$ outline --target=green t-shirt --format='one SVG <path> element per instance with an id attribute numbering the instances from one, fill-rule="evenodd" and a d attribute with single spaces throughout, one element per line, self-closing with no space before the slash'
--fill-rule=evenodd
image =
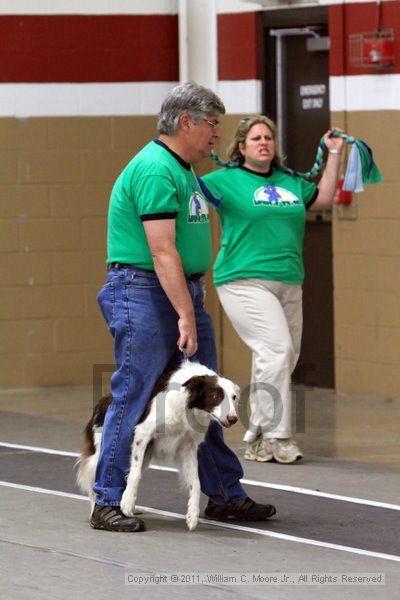
<path id="1" fill-rule="evenodd" d="M 303 283 L 304 275 L 302 252 L 306 210 L 317 197 L 316 185 L 288 174 L 276 167 L 271 168 L 269 174 L 259 174 L 243 167 L 222 169 L 204 176 L 203 180 L 215 198 L 220 200 L 218 211 L 222 226 L 222 234 L 221 247 L 214 266 L 214 280 L 216 287 L 233 280 L 247 278 L 258 278 L 276 280 L 291 284 Z"/>
<path id="2" fill-rule="evenodd" d="M 150 270 L 154 270 L 154 263 L 148 245 L 142 221 L 176 218 L 176 246 L 181 258 L 185 275 L 207 272 L 211 264 L 211 239 L 208 207 L 200 188 L 194 172 L 190 165 L 158 140 L 154 140 L 144 147 L 125 168 L 116 181 L 111 194 L 108 216 L 108 233 L 107 238 L 108 254 L 107 263 L 116 262 L 132 264 L 139 268 Z"/>

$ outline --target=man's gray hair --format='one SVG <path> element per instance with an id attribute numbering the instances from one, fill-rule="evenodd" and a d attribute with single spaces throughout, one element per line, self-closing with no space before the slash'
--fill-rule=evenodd
<path id="1" fill-rule="evenodd" d="M 213 91 L 194 82 L 187 82 L 173 88 L 167 95 L 162 105 L 159 115 L 157 126 L 158 133 L 171 136 L 175 134 L 179 127 L 179 119 L 182 114 L 187 114 L 197 124 L 208 115 L 216 115 L 225 114 L 225 107 L 222 101 Z"/>

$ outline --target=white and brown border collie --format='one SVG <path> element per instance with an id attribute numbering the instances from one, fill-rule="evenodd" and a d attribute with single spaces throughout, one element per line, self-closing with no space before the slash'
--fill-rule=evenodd
<path id="1" fill-rule="evenodd" d="M 134 516 L 135 506 L 142 469 L 147 467 L 152 457 L 162 455 L 175 459 L 179 470 L 182 482 L 189 492 L 186 522 L 190 531 L 196 528 L 199 515 L 200 485 L 198 475 L 197 448 L 202 441 L 212 418 L 216 420 L 227 429 L 237 422 L 237 408 L 240 391 L 238 386 L 199 363 L 185 360 L 176 371 L 164 374 L 157 383 L 153 391 L 152 400 L 145 414 L 135 429 L 132 447 L 131 464 L 127 480 L 127 485 L 121 500 L 121 510 L 127 516 Z M 100 449 L 102 428 L 106 412 L 112 400 L 111 394 L 102 398 L 96 406 L 91 419 L 84 430 L 84 448 L 78 460 L 77 482 L 82 491 L 89 495 L 93 511 L 95 500 L 93 489 L 96 467 Z"/>

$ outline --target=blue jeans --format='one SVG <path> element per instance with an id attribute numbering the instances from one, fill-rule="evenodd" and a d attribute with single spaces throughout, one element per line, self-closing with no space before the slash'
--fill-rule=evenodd
<path id="1" fill-rule="evenodd" d="M 104 505 L 119 505 L 126 485 L 126 476 L 129 470 L 133 431 L 149 403 L 154 385 L 176 352 L 179 334 L 177 314 L 160 284 L 156 274 L 138 269 L 110 269 L 106 281 L 98 295 L 98 303 L 114 340 L 116 370 L 111 377 L 111 389 L 113 400 L 106 414 L 94 488 L 97 503 Z M 244 498 L 246 494 L 239 481 L 244 472 L 236 456 L 224 443 L 221 425 L 212 421 L 198 450 L 199 474 L 202 492 L 219 504 Z M 186 282 L 194 304 L 199 350 L 192 358 L 215 370 L 217 366 L 213 325 L 210 317 L 203 307 L 203 282 L 199 280 Z"/>

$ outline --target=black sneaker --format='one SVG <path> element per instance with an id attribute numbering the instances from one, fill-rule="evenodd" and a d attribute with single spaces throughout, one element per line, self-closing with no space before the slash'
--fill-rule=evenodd
<path id="1" fill-rule="evenodd" d="M 217 504 L 210 499 L 204 513 L 205 518 L 208 519 L 223 521 L 252 521 L 265 520 L 271 517 L 276 513 L 276 509 L 273 505 L 267 504 L 258 504 L 247 496 L 246 498 L 225 504 Z"/>
<path id="2" fill-rule="evenodd" d="M 136 517 L 128 517 L 123 514 L 119 506 L 98 505 L 96 504 L 90 519 L 90 526 L 95 529 L 120 532 L 138 532 L 146 530 L 144 521 Z"/>

